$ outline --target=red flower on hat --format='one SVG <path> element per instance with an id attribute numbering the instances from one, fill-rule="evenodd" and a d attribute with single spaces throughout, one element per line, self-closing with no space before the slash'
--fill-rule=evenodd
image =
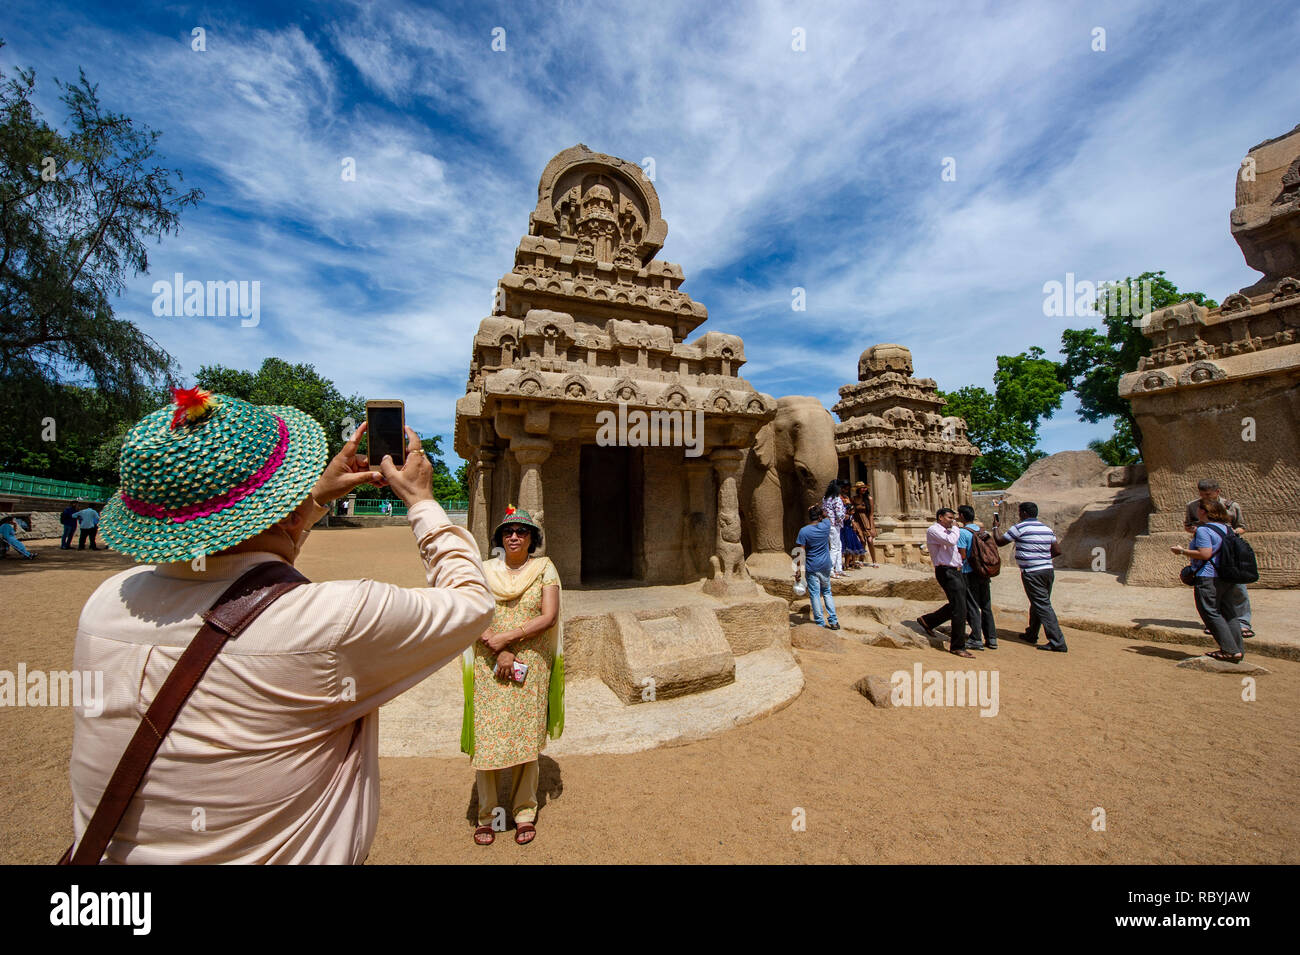
<path id="1" fill-rule="evenodd" d="M 188 421 L 195 421 L 212 411 L 216 406 L 216 402 L 212 398 L 211 393 L 199 387 L 187 389 L 171 389 L 176 404 L 171 425 L 173 429 Z"/>
<path id="2" fill-rule="evenodd" d="M 512 505 L 506 507 L 505 512 L 506 516 L 513 516 L 516 512 L 516 508 Z"/>

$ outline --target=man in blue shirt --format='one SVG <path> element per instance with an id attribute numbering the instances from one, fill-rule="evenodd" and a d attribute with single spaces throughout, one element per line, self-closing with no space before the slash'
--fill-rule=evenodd
<path id="1" fill-rule="evenodd" d="M 831 523 L 820 505 L 812 505 L 808 510 L 808 523 L 798 532 L 796 544 L 804 550 L 804 569 L 814 622 L 834 630 L 840 629 L 832 596 L 830 575 L 832 567 L 830 548 Z M 827 620 L 823 621 L 821 604 L 824 600 Z"/>
<path id="2" fill-rule="evenodd" d="M 74 515 L 80 526 L 80 531 L 78 545 L 79 550 L 85 549 L 85 545 L 88 537 L 90 542 L 90 549 L 98 550 L 96 543 L 97 529 L 99 521 L 99 513 L 92 507 L 87 506 Z"/>
<path id="3" fill-rule="evenodd" d="M 1196 580 L 1194 598 L 1198 612 L 1220 649 L 1207 655 L 1223 661 L 1237 663 L 1243 659 L 1242 624 L 1233 595 L 1234 584 L 1219 578 L 1216 558 L 1228 535 L 1232 534 L 1227 510 L 1219 500 L 1201 501 L 1198 507 L 1199 522 L 1189 547 L 1171 547 L 1172 553 L 1192 557 Z"/>
<path id="4" fill-rule="evenodd" d="M 71 549 L 71 541 L 77 527 L 77 522 L 74 515 L 78 509 L 76 504 L 70 503 L 62 512 L 60 517 L 62 526 L 60 549 Z"/>
<path id="5" fill-rule="evenodd" d="M 997 649 L 997 633 L 991 606 L 991 590 L 989 578 L 973 571 L 969 558 L 970 550 L 975 534 L 981 531 L 981 526 L 975 519 L 975 512 L 970 505 L 961 505 L 957 509 L 960 518 L 958 548 L 962 558 L 962 569 L 967 591 L 967 617 L 971 636 L 967 644 L 967 649 Z"/>

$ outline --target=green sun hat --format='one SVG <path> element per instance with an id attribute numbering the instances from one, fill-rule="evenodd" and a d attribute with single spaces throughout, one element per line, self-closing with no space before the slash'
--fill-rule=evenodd
<path id="1" fill-rule="evenodd" d="M 521 509 L 516 509 L 513 505 L 507 507 L 505 514 L 494 530 L 492 536 L 493 543 L 497 546 L 501 546 L 500 531 L 506 526 L 515 524 L 532 528 L 536 530 L 540 539 L 542 532 L 541 526 L 534 521 L 528 511 Z"/>
<path id="2" fill-rule="evenodd" d="M 327 449 L 324 431 L 314 419 L 293 407 L 255 405 L 236 398 L 195 389 L 174 390 L 176 405 L 149 414 L 128 431 L 120 455 L 121 487 L 101 512 L 101 537 L 116 551 L 143 562 L 160 563 L 193 559 L 223 550 L 256 535 L 290 513 L 305 500 L 325 467 Z"/>

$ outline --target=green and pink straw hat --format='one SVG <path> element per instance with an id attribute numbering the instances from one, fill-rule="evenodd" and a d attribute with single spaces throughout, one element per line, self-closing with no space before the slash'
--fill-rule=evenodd
<path id="1" fill-rule="evenodd" d="M 113 549 L 142 562 L 159 563 L 187 560 L 215 553 L 256 535 L 293 511 L 309 494 L 326 465 L 326 441 L 322 428 L 313 418 L 293 407 L 252 405 L 244 400 L 196 389 L 174 389 L 175 405 L 147 415 L 126 434 L 120 457 L 121 487 L 101 512 L 101 535 Z"/>

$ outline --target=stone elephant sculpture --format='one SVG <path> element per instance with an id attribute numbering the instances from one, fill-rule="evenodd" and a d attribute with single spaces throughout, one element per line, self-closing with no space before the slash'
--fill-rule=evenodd
<path id="1" fill-rule="evenodd" d="M 838 474 L 834 419 L 817 398 L 803 396 L 787 396 L 779 399 L 775 418 L 757 433 L 753 447 L 747 451 L 741 477 L 740 500 L 743 511 L 742 538 L 745 554 L 773 552 L 788 553 L 794 546 L 797 533 L 805 522 L 807 507 L 820 502 L 826 487 Z"/>

